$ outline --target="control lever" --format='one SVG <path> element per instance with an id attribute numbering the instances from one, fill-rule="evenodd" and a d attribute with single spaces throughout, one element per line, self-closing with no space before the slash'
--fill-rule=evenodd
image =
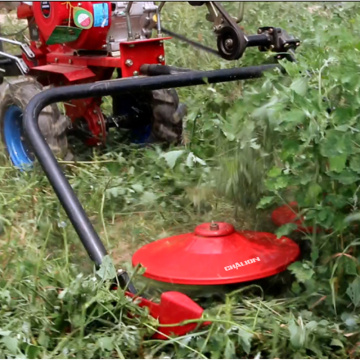
<path id="1" fill-rule="evenodd" d="M 18 68 L 23 75 L 25 75 L 29 72 L 29 68 L 22 58 L 16 57 L 18 56 L 11 55 L 7 53 L 0 51 L 0 56 L 3 56 L 4 58 L 8 58 L 15 62 Z"/>
<path id="2" fill-rule="evenodd" d="M 25 43 L 20 42 L 15 40 L 8 39 L 3 37 L 0 37 L 0 42 L 6 42 L 15 45 L 19 46 L 29 59 L 31 59 L 35 58 L 35 54 L 34 53 L 29 46 Z"/>

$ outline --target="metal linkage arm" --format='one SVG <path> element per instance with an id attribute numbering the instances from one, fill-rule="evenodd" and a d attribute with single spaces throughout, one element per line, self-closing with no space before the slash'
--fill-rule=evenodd
<path id="1" fill-rule="evenodd" d="M 90 97 L 101 97 L 107 95 L 118 95 L 124 93 L 175 87 L 180 87 L 248 79 L 261 77 L 263 72 L 279 67 L 279 65 L 264 65 L 241 68 L 207 71 L 193 71 L 171 75 L 165 75 L 132 79 L 132 78 L 69 86 L 49 89 L 35 96 L 29 103 L 24 112 L 24 127 L 26 135 L 38 160 L 56 193 L 71 222 L 90 257 L 99 266 L 106 254 L 105 248 L 74 192 L 43 136 L 38 125 L 38 118 L 41 111 L 47 106 L 52 103 Z"/>

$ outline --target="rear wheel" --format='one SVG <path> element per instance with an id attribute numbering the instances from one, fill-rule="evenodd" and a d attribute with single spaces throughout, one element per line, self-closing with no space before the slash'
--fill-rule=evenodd
<path id="1" fill-rule="evenodd" d="M 0 104 L 0 135 L 11 161 L 13 165 L 23 170 L 32 166 L 34 160 L 34 156 L 29 145 L 26 140 L 23 130 L 23 111 L 29 102 L 34 96 L 42 91 L 42 85 L 35 81 L 29 79 L 3 84 L 1 93 L 3 94 Z M 68 125 L 68 121 L 66 117 L 61 114 L 56 104 L 52 104 L 44 108 L 40 114 L 39 119 L 39 126 L 42 133 L 54 154 L 59 157 L 65 157 L 68 152 L 68 144 L 66 136 L 66 132 Z"/>
<path id="2" fill-rule="evenodd" d="M 161 142 L 178 144 L 182 142 L 183 123 L 183 119 L 186 113 L 186 106 L 180 103 L 177 92 L 173 89 L 163 89 L 161 90 L 156 90 L 152 91 L 152 107 L 153 113 L 151 139 L 155 142 Z"/>
<path id="3" fill-rule="evenodd" d="M 133 136 L 133 140 L 138 143 L 152 143 L 154 142 L 178 144 L 182 142 L 183 119 L 186 113 L 186 105 L 180 104 L 177 92 L 173 89 L 163 89 L 132 95 L 129 94 L 113 97 L 113 112 L 115 117 L 126 115 L 128 119 L 124 128 L 130 129 Z"/>

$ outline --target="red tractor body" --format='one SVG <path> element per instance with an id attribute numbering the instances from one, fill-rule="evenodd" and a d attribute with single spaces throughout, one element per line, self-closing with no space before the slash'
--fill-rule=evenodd
<path id="1" fill-rule="evenodd" d="M 111 2 L 96 2 L 35 2 L 31 5 L 24 3 L 20 4 L 17 10 L 18 18 L 27 20 L 29 24 L 31 37 L 30 47 L 36 56 L 30 59 L 23 53 L 23 59 L 30 69 L 29 74 L 35 77 L 44 86 L 52 85 L 59 86 L 93 82 L 111 79 L 116 68 L 121 77 L 139 76 L 141 64 L 165 64 L 164 40 L 170 38 L 158 37 L 153 38 L 137 33 L 131 41 L 126 38 L 114 39 L 110 33 L 118 35 L 126 31 L 126 14 L 117 18 L 113 22 L 114 13 Z M 106 142 L 106 122 L 100 108 L 102 98 L 90 98 L 81 100 L 73 100 L 65 104 L 66 114 L 73 123 L 79 120 L 86 121 L 87 128 L 92 135 L 85 140 L 88 145 L 98 145 Z M 139 14 L 139 20 L 145 14 L 145 21 L 149 23 L 153 20 L 148 17 L 155 11 L 150 9 L 147 13 Z M 116 42 L 115 47 L 108 48 L 110 42 Z"/>

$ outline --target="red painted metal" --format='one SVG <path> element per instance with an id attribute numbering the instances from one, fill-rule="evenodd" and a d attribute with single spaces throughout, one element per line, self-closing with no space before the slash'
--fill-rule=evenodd
<path id="1" fill-rule="evenodd" d="M 33 15 L 33 11 L 32 6 L 24 3 L 20 3 L 20 4 L 17 8 L 17 15 L 18 19 L 24 19 L 31 18 Z"/>
<path id="2" fill-rule="evenodd" d="M 106 126 L 104 117 L 101 110 L 100 105 L 101 99 L 92 98 L 72 100 L 65 104 L 66 113 L 74 123 L 77 120 L 82 120 L 87 122 L 88 126 L 90 132 L 93 136 L 86 139 L 86 143 L 90 146 L 95 146 L 100 144 L 105 143 L 106 137 Z"/>
<path id="3" fill-rule="evenodd" d="M 74 55 L 74 50 L 67 48 L 62 48 L 56 47 L 56 49 L 47 54 L 46 59 L 48 63 L 60 64 L 64 64 L 74 66 L 88 66 L 117 68 L 121 66 L 120 57 L 100 56 L 82 56 Z"/>
<path id="4" fill-rule="evenodd" d="M 75 26 L 73 18 L 73 11 L 74 7 L 79 7 L 90 12 L 94 16 L 94 10 L 93 8 L 94 4 L 107 4 L 108 25 L 105 26 L 95 27 L 94 26 L 89 29 L 83 29 L 77 41 L 69 42 L 68 45 L 75 49 L 100 50 L 106 43 L 106 37 L 111 25 L 111 2 L 88 1 L 84 2 L 61 2 L 53 1 L 49 2 L 50 9 L 48 17 L 45 17 L 41 8 L 42 5 L 40 1 L 35 1 L 33 4 L 33 11 L 35 20 L 46 42 L 57 26 Z"/>
<path id="5" fill-rule="evenodd" d="M 159 281 L 179 284 L 198 285 L 214 285 L 236 283 L 250 281 L 274 275 L 286 269 L 288 265 L 296 260 L 300 253 L 298 245 L 290 239 L 285 237 L 278 238 L 273 234 L 262 232 L 247 231 L 237 232 L 231 224 L 223 223 L 211 224 L 207 223 L 198 226 L 193 233 L 188 233 L 159 240 L 144 246 L 135 253 L 132 260 L 133 266 L 140 264 L 146 268 L 144 276 Z"/>
<path id="6" fill-rule="evenodd" d="M 273 211 L 271 216 L 273 223 L 277 226 L 282 226 L 289 223 L 293 223 L 301 227 L 303 223 L 303 218 L 299 217 L 298 212 L 298 206 L 297 202 L 294 201 L 282 206 L 277 208 Z"/>
<path id="7" fill-rule="evenodd" d="M 162 333 L 155 333 L 152 338 L 159 339 L 167 339 L 170 335 L 182 336 L 194 330 L 199 324 L 198 322 L 190 323 L 185 325 L 163 326 L 164 325 L 178 324 L 187 320 L 196 320 L 201 319 L 203 312 L 202 308 L 186 295 L 175 291 L 169 291 L 161 294 L 160 303 L 156 303 L 133 294 L 126 291 L 126 295 L 134 299 L 134 301 L 141 307 L 147 307 L 151 316 L 159 321 L 159 326 L 158 331 Z M 209 321 L 205 321 L 200 325 L 209 325 Z"/>
<path id="8" fill-rule="evenodd" d="M 28 59 L 23 53 L 23 59 L 31 69 L 29 75 L 36 77 L 39 82 L 45 86 L 51 85 L 58 86 L 68 85 L 106 80 L 110 79 L 115 68 L 120 68 L 122 72 L 122 77 L 129 77 L 140 74 L 140 68 L 144 63 L 155 64 L 165 64 L 164 51 L 164 40 L 171 39 L 168 37 L 129 41 L 120 44 L 121 56 L 113 57 L 102 53 L 80 54 L 79 50 L 105 50 L 106 38 L 111 25 L 111 2 L 50 2 L 46 5 L 47 9 L 45 15 L 40 2 L 33 2 L 33 7 L 22 3 L 18 8 L 19 17 L 28 19 L 28 22 L 35 21 L 39 30 L 39 39 L 31 42 L 31 48 L 35 54 L 35 59 Z M 47 41 L 57 26 L 75 26 L 74 19 L 74 8 L 79 7 L 90 12 L 94 16 L 94 4 L 107 4 L 108 25 L 101 27 L 95 25 L 89 29 L 83 29 L 80 35 L 76 41 L 58 44 L 46 45 Z M 74 122 L 80 119 L 87 122 L 88 128 L 93 137 L 86 138 L 86 144 L 92 146 L 106 142 L 106 130 L 104 117 L 100 110 L 101 99 L 87 99 L 85 100 L 73 101 L 65 105 L 67 116 Z"/>
<path id="9" fill-rule="evenodd" d="M 121 62 L 122 74 L 123 77 L 130 77 L 140 73 L 140 69 L 141 65 L 146 64 L 159 64 L 164 65 L 165 63 L 164 40 L 171 39 L 168 37 L 164 38 L 156 38 L 144 40 L 131 41 L 125 42 L 120 43 Z"/>
<path id="10" fill-rule="evenodd" d="M 84 66 L 79 66 L 67 65 L 63 64 L 59 65 L 49 64 L 50 65 L 36 66 L 31 69 L 36 72 L 38 71 L 50 73 L 54 73 L 64 75 L 69 82 L 73 82 L 81 80 L 90 79 L 95 79 L 95 74 L 90 69 Z"/>
<path id="11" fill-rule="evenodd" d="M 299 210 L 297 201 L 293 201 L 274 210 L 271 215 L 272 222 L 277 226 L 282 226 L 289 223 L 293 223 L 297 225 L 297 229 L 293 230 L 298 232 L 302 232 L 313 233 L 313 227 L 309 226 L 304 226 L 304 217 L 298 214 Z M 318 227 L 317 232 L 322 231 Z"/>

